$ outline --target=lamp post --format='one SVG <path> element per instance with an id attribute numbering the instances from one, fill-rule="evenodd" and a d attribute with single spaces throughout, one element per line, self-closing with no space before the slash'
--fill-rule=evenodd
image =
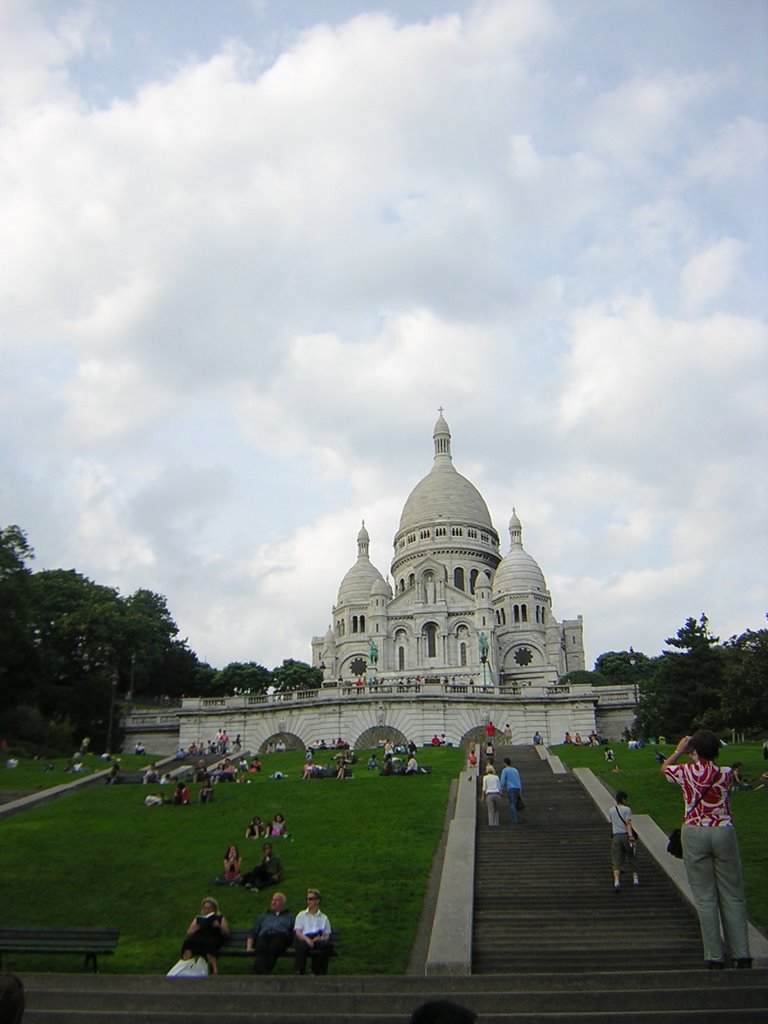
<path id="1" fill-rule="evenodd" d="M 634 699 L 635 707 L 637 707 L 638 699 L 637 678 L 635 669 L 637 664 L 637 660 L 633 655 L 632 647 L 630 650 L 631 656 L 629 659 L 629 664 L 631 668 L 632 679 L 634 694 Z"/>
<path id="2" fill-rule="evenodd" d="M 112 750 L 114 715 L 116 699 L 116 692 L 118 681 L 118 676 L 117 671 L 114 671 L 111 678 L 111 695 L 108 725 L 107 744 L 107 753 L 111 754 Z"/>

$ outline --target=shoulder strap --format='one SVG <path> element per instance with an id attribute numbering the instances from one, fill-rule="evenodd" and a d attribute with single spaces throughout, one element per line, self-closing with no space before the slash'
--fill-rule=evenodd
<path id="1" fill-rule="evenodd" d="M 693 812 L 709 791 L 721 778 L 721 773 L 719 770 L 716 776 L 697 796 L 690 809 L 684 817 L 683 823 L 685 824 L 685 822 L 689 815 Z"/>
<path id="2" fill-rule="evenodd" d="M 626 828 L 628 823 L 621 813 L 618 807 L 618 805 L 614 805 L 617 814 Z"/>

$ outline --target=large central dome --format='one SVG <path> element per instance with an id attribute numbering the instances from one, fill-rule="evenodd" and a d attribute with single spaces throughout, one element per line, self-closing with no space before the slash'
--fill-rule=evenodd
<path id="1" fill-rule="evenodd" d="M 434 464 L 430 473 L 419 482 L 408 497 L 401 515 L 398 534 L 426 525 L 441 521 L 466 524 L 495 533 L 486 503 L 477 488 L 466 478 L 457 472 L 453 466 L 450 449 L 450 430 L 441 412 L 435 425 L 433 436 L 435 444 Z"/>

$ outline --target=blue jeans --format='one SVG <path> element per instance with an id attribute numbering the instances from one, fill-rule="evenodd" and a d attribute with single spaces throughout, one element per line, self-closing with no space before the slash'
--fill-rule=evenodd
<path id="1" fill-rule="evenodd" d="M 520 790 L 516 788 L 511 788 L 506 790 L 506 794 L 509 802 L 510 815 L 512 823 L 515 824 L 519 823 L 519 817 L 517 807 L 517 801 L 520 794 Z"/>

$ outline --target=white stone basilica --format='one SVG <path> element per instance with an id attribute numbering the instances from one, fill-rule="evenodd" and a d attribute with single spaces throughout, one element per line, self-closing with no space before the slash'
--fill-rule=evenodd
<path id="1" fill-rule="evenodd" d="M 521 522 L 514 510 L 509 524 L 510 548 L 504 558 L 486 503 L 476 487 L 456 470 L 452 462 L 450 429 L 441 411 L 434 428 L 434 462 L 431 470 L 413 489 L 404 506 L 395 538 L 391 572 L 394 590 L 369 559 L 369 536 L 364 523 L 357 536 L 358 558 L 341 581 L 328 633 L 312 640 L 312 664 L 323 669 L 325 680 L 401 683 L 436 680 L 466 686 L 491 686 L 517 694 L 529 687 L 551 687 L 564 673 L 585 667 L 581 617 L 559 623 L 553 615 L 551 597 L 539 565 L 523 548 Z"/>
<path id="2" fill-rule="evenodd" d="M 425 744 L 436 734 L 455 744 L 483 741 L 488 721 L 503 727 L 507 743 L 528 743 L 537 731 L 546 743 L 561 742 L 566 731 L 586 737 L 594 730 L 615 741 L 634 716 L 633 687 L 595 687 L 588 676 L 564 680 L 566 673 L 585 667 L 581 618 L 558 622 L 552 612 L 551 596 L 539 565 L 523 548 L 521 523 L 514 511 L 510 523 L 510 549 L 504 557 L 483 496 L 452 464 L 450 431 L 441 411 L 434 429 L 434 465 L 406 500 L 395 539 L 390 585 L 369 559 L 369 535 L 363 524 L 357 538 L 358 559 L 342 579 L 328 632 L 312 641 L 312 663 L 323 670 L 323 683 L 316 689 L 183 699 L 181 708 L 162 712 L 135 712 L 126 718 L 127 744 L 139 738 L 157 752 L 202 743 L 224 728 L 231 736 L 240 735 L 245 750 L 263 752 L 279 741 L 294 750 L 341 736 L 360 749 L 368 749 L 384 739 Z"/>

